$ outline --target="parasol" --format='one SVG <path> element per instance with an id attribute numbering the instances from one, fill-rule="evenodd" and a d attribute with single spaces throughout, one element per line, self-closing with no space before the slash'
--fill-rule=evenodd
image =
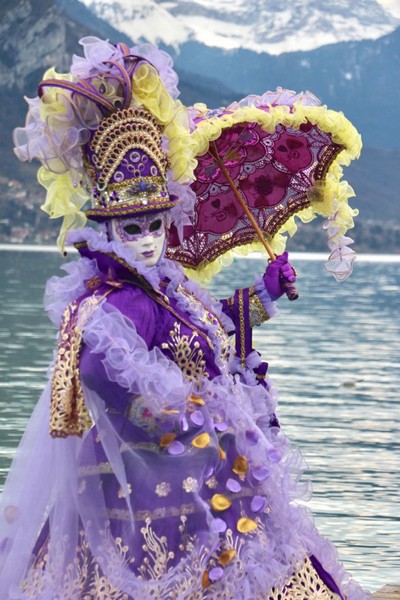
<path id="1" fill-rule="evenodd" d="M 279 88 L 276 92 L 267 92 L 262 96 L 250 96 L 225 108 L 210 110 L 204 105 L 195 105 L 193 112 L 195 128 L 192 134 L 194 153 L 198 162 L 192 187 L 196 195 L 194 213 L 190 224 L 183 229 L 183 240 L 172 229 L 169 241 L 168 255 L 183 264 L 189 271 L 190 276 L 207 282 L 226 264 L 232 263 L 233 253 L 243 254 L 256 250 L 265 250 L 272 259 L 284 249 L 288 234 L 293 235 L 297 228 L 295 217 L 307 223 L 321 214 L 326 219 L 324 227 L 328 233 L 330 253 L 329 269 L 339 281 L 350 274 L 355 254 L 349 247 L 353 240 L 344 235 L 353 224 L 353 217 L 358 213 L 348 205 L 348 198 L 355 194 L 347 182 L 341 181 L 343 164 L 347 165 L 360 155 L 361 141 L 357 131 L 344 115 L 321 106 L 317 98 L 309 92 L 299 94 Z"/>

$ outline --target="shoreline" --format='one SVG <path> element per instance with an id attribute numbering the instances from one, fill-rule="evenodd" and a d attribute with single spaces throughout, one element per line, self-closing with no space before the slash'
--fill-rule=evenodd
<path id="1" fill-rule="evenodd" d="M 57 246 L 53 245 L 31 244 L 20 244 L 0 243 L 0 251 L 38 252 L 49 252 L 61 254 Z M 391 262 L 395 263 L 400 262 L 400 254 L 382 254 L 358 253 L 356 259 L 361 262 L 371 262 L 375 263 L 384 262 L 386 263 Z M 290 252 L 291 258 L 297 260 L 328 260 L 329 255 L 329 251 L 325 252 Z M 237 255 L 238 260 L 242 259 L 265 260 L 265 256 L 259 253 L 254 252 L 245 256 Z M 65 249 L 67 253 L 73 253 L 77 252 L 75 248 L 68 245 Z"/>

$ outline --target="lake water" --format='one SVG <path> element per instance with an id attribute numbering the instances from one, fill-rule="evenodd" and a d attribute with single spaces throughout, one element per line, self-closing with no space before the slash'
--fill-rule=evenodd
<path id="1" fill-rule="evenodd" d="M 294 255 L 291 259 L 298 272 L 299 299 L 295 302 L 280 299 L 280 315 L 255 331 L 255 344 L 270 364 L 269 372 L 280 392 L 279 418 L 282 426 L 295 445 L 300 446 L 309 466 L 314 491 L 311 505 L 319 530 L 334 542 L 346 567 L 365 587 L 373 591 L 387 583 L 400 583 L 400 434 L 399 370 L 400 348 L 399 324 L 400 262 L 386 257 L 371 259 L 360 257 L 351 278 L 339 285 L 324 270 L 320 257 Z M 0 296 L 0 482 L 2 486 L 12 457 L 36 400 L 46 380 L 46 371 L 55 346 L 56 333 L 42 310 L 42 297 L 46 279 L 56 272 L 63 261 L 57 253 L 0 249 L 2 280 Z M 242 287 L 252 282 L 252 272 L 262 274 L 264 268 L 260 259 L 240 259 L 228 270 L 218 276 L 211 287 L 216 297 L 230 296 L 235 287 Z"/>

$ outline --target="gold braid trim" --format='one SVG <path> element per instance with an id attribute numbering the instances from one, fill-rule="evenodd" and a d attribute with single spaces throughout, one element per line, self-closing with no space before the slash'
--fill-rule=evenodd
<path id="1" fill-rule="evenodd" d="M 245 337 L 245 324 L 244 307 L 243 289 L 238 290 L 239 315 L 239 326 L 240 344 L 241 364 L 244 369 L 246 366 L 246 360 Z"/>
<path id="2" fill-rule="evenodd" d="M 112 289 L 102 296 L 93 295 L 80 303 L 76 300 L 69 304 L 64 311 L 61 324 L 57 357 L 51 383 L 50 428 L 50 436 L 66 438 L 70 435 L 76 435 L 81 437 L 84 432 L 92 426 L 92 421 L 85 405 L 83 392 L 80 380 L 79 363 L 83 332 L 81 328 L 102 299 L 112 291 Z"/>

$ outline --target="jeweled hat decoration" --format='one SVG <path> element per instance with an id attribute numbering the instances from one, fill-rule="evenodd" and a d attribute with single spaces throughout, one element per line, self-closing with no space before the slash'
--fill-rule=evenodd
<path id="1" fill-rule="evenodd" d="M 42 165 L 38 173 L 39 182 L 47 189 L 46 201 L 42 207 L 52 218 L 64 217 L 58 241 L 59 248 L 63 248 L 67 231 L 84 225 L 87 218 L 100 221 L 116 216 L 126 216 L 152 210 L 172 209 L 172 219 L 181 231 L 193 206 L 193 193 L 190 189 L 195 163 L 190 147 L 190 121 L 187 110 L 177 98 L 177 78 L 169 55 L 147 44 L 133 48 L 89 37 L 81 40 L 85 57 L 73 56 L 70 73 L 58 74 L 52 69 L 47 72 L 39 85 L 39 97 L 28 101 L 29 109 L 25 126 L 14 131 L 15 151 L 20 160 L 40 159 Z M 84 211 L 89 199 L 93 205 Z"/>
<path id="2" fill-rule="evenodd" d="M 111 217 L 135 214 L 150 210 L 166 210 L 177 204 L 177 197 L 169 195 L 167 185 L 168 158 L 162 148 L 162 129 L 155 118 L 143 108 L 130 107 L 119 111 L 102 120 L 90 141 L 84 147 L 84 165 L 93 185 L 92 192 L 92 208 L 86 211 L 86 216 L 92 220 L 101 221 Z"/>

